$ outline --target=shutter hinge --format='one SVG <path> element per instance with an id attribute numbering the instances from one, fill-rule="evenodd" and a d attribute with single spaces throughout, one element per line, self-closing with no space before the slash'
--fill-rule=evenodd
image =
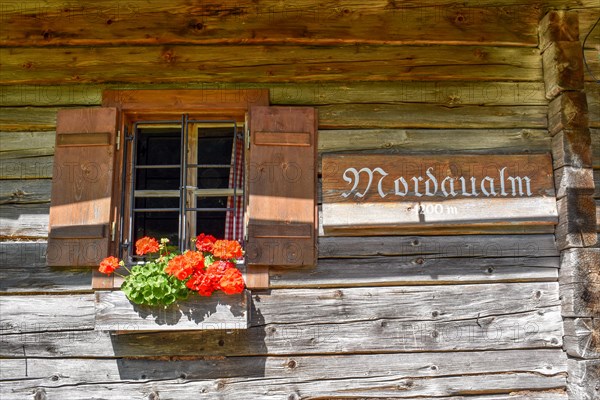
<path id="1" fill-rule="evenodd" d="M 250 131 L 249 127 L 246 127 L 247 138 L 246 147 L 248 150 L 250 147 Z"/>
<path id="2" fill-rule="evenodd" d="M 121 134 L 121 130 L 119 130 L 117 131 L 116 142 L 116 150 L 119 151 L 120 149 Z"/>
<path id="3" fill-rule="evenodd" d="M 111 231 L 111 241 L 113 241 L 114 243 L 116 236 L 116 222 L 114 221 L 112 222 Z"/>

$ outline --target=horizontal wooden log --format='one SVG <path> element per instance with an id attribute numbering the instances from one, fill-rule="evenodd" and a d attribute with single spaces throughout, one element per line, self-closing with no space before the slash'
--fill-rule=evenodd
<path id="1" fill-rule="evenodd" d="M 54 130 L 56 125 L 56 116 L 58 109 L 53 107 L 46 108 L 44 107 L 18 107 L 12 108 L 3 106 L 0 110 L 0 131 L 6 132 L 23 131 L 31 131 L 33 132 Z"/>
<path id="2" fill-rule="evenodd" d="M 28 332 L 40 332 L 94 329 L 94 302 L 92 294 L 83 294 L 81 295 L 54 295 L 0 296 L 0 304 L 2 311 L 0 318 L 0 329 L 2 335 Z"/>
<path id="3" fill-rule="evenodd" d="M 498 258 L 505 257 L 514 259 L 521 258 L 558 257 L 558 252 L 553 235 L 522 235 L 518 236 L 502 235 L 471 235 L 467 236 L 396 236 L 368 237 L 320 237 L 318 243 L 319 258 L 356 258 L 374 256 L 402 256 L 419 255 L 425 258 Z"/>
<path id="4" fill-rule="evenodd" d="M 551 138 L 549 138 L 546 130 L 536 129 L 515 129 L 359 129 L 337 130 L 319 130 L 319 152 L 324 153 L 342 151 L 377 150 L 383 150 L 387 152 L 412 151 L 425 151 L 429 153 L 457 151 L 458 148 L 462 152 L 489 153 L 492 148 L 494 153 L 537 152 L 549 152 L 551 148 Z"/>
<path id="5" fill-rule="evenodd" d="M 569 41 L 579 41 L 579 22 L 578 13 L 575 11 L 560 10 L 554 11 L 554 10 L 547 13 L 540 22 L 539 27 L 539 46 L 541 51 L 544 51 L 552 42 Z"/>
<path id="6" fill-rule="evenodd" d="M 584 74 L 583 59 L 583 53 L 581 45 L 578 41 L 556 41 L 550 43 L 543 53 L 542 58 L 546 96 L 548 99 L 552 99 L 562 92 L 571 90 L 575 91 L 583 89 Z"/>
<path id="7" fill-rule="evenodd" d="M 547 124 L 547 108 L 543 106 L 529 106 L 507 107 L 503 106 L 491 107 L 468 106 L 448 107 L 434 105 L 414 104 L 393 105 L 381 104 L 370 105 L 358 104 L 350 104 L 346 105 L 319 106 L 319 129 L 328 129 L 385 128 L 459 128 L 463 129 L 468 128 L 480 129 L 485 128 L 545 128 Z"/>
<path id="8" fill-rule="evenodd" d="M 0 151 L 0 159 L 16 159 L 28 157 L 48 156 L 54 154 L 55 138 L 55 133 L 51 131 L 46 132 L 0 132 L 0 140 L 2 144 Z"/>
<path id="9" fill-rule="evenodd" d="M 75 357 L 121 357 L 196 356 L 200 354 L 207 356 L 266 355 L 303 354 L 405 352 L 424 351 L 499 350 L 537 348 L 560 348 L 562 344 L 562 320 L 559 306 L 524 312 L 492 316 L 485 318 L 459 319 L 447 322 L 433 322 L 429 313 L 417 321 L 399 321 L 394 318 L 340 323 L 326 323 L 308 318 L 298 319 L 292 324 L 267 324 L 236 331 L 191 331 L 152 333 L 133 333 L 121 335 L 111 335 L 107 332 L 95 331 L 26 333 L 1 336 L 0 355 L 4 357 L 47 357 L 52 358 Z M 259 310 L 253 310 L 253 318 L 260 322 Z M 303 315 L 310 317 L 305 306 Z"/>
<path id="10" fill-rule="evenodd" d="M 267 294 L 254 294 L 252 300 L 257 314 L 252 316 L 251 325 L 294 323 L 306 308 L 310 304 L 312 320 L 324 323 L 363 321 L 392 318 L 400 322 L 408 322 L 421 319 L 442 322 L 454 321 L 459 313 L 462 319 L 492 317 L 496 315 L 525 312 L 559 306 L 558 285 L 554 283 L 519 283 L 515 284 L 461 285 L 417 287 L 370 287 L 339 289 L 286 289 L 274 290 Z M 10 296 L 0 297 L 3 310 L 1 326 L 4 334 L 49 331 L 72 330 L 75 323 L 83 329 L 95 327 L 101 330 L 142 330 L 191 329 L 185 317 L 170 322 L 170 313 L 156 314 L 151 310 L 164 311 L 158 307 L 138 307 L 137 311 L 142 316 L 171 326 L 151 326 L 148 322 L 133 318 L 133 307 L 119 291 L 111 293 L 96 292 L 96 309 L 88 304 L 94 302 L 94 295 Z M 232 298 L 238 305 L 230 311 L 236 315 L 244 311 L 239 307 L 240 298 Z M 213 301 L 226 305 L 228 296 L 217 297 Z M 209 310 L 202 310 L 199 317 L 210 314 L 215 305 L 211 305 Z M 201 307 L 205 299 L 194 301 Z M 235 329 L 231 325 L 215 329 Z M 404 310 L 401 316 L 396 314 L 399 308 Z M 33 328 L 26 323 L 36 322 Z M 38 326 L 49 326 L 38 330 Z M 208 320 L 217 323 L 227 322 Z"/>
<path id="11" fill-rule="evenodd" d="M 588 106 L 585 93 L 578 91 L 569 91 L 561 93 L 549 103 L 548 110 L 548 131 L 552 136 L 563 130 L 586 130 L 588 127 L 589 115 Z"/>
<path id="12" fill-rule="evenodd" d="M 569 190 L 565 196 L 557 201 L 559 219 L 559 223 L 556 227 L 556 236 L 558 248 L 562 250 L 569 248 L 586 247 L 590 247 L 596 244 L 597 239 L 596 230 L 596 209 L 594 200 L 591 194 L 580 194 L 576 190 Z"/>
<path id="13" fill-rule="evenodd" d="M 588 195 L 594 193 L 594 181 L 593 170 L 590 168 L 576 168 L 565 166 L 554 171 L 554 177 L 557 199 L 563 198 L 570 191 Z"/>
<path id="14" fill-rule="evenodd" d="M 588 248 L 567 249 L 561 253 L 561 261 L 560 276 L 559 280 L 563 310 L 563 315 L 570 317 L 587 317 L 600 316 L 600 249 Z"/>
<path id="15" fill-rule="evenodd" d="M 543 399 L 547 397 L 536 397 L 541 390 L 554 390 L 554 399 L 565 399 L 563 390 L 566 385 L 566 373 L 546 376 L 524 371 L 513 371 L 496 374 L 487 374 L 464 376 L 450 375 L 433 378 L 421 378 L 399 373 L 369 373 L 367 376 L 359 364 L 355 366 L 356 372 L 347 377 L 339 376 L 327 379 L 316 376 L 302 379 L 294 379 L 289 375 L 279 378 L 238 378 L 207 380 L 192 380 L 185 378 L 155 382 L 100 382 L 92 384 L 67 385 L 45 386 L 42 380 L 30 380 L 18 382 L 10 382 L 1 393 L 4 399 L 16 399 L 20 396 L 34 394 L 36 398 L 51 398 L 72 399 L 91 396 L 110 399 L 157 398 L 166 392 L 173 398 L 184 398 L 191 397 L 199 393 L 223 399 L 250 398 L 255 399 L 289 399 L 312 398 L 344 399 L 367 395 L 371 398 L 423 398 L 450 399 L 445 395 L 450 395 L 454 399 Z M 497 393 L 489 396 L 472 397 L 473 393 Z M 383 362 L 390 357 L 381 357 Z M 520 391 L 529 393 L 520 395 Z"/>
<path id="16" fill-rule="evenodd" d="M 32 180 L 3 180 L 0 185 L 0 204 L 20 204 L 43 203 L 50 203 L 51 179 L 34 179 Z"/>
<path id="17" fill-rule="evenodd" d="M 42 156 L 40 157 L 28 157 L 9 159 L 0 159 L 0 179 L 18 180 L 23 179 L 50 179 L 52 176 L 54 156 Z"/>
<path id="18" fill-rule="evenodd" d="M 598 383 L 600 380 L 600 359 L 590 360 L 582 360 L 570 359 L 568 362 L 568 370 L 569 374 L 568 381 L 568 393 L 570 399 L 595 400 L 598 396 L 600 390 L 600 386 Z"/>
<path id="19" fill-rule="evenodd" d="M 150 330 L 155 331 L 178 330 L 239 329 L 247 329 L 249 322 L 249 291 L 234 295 L 216 294 L 209 297 L 194 295 L 187 299 L 167 308 L 136 305 L 130 302 L 120 290 L 114 291 L 98 291 L 95 295 L 95 329 L 111 331 Z"/>
<path id="20" fill-rule="evenodd" d="M 88 268 L 80 269 L 51 268 L 46 265 L 46 258 L 47 242 L 21 242 L 1 241 L 0 246 L 0 293 L 57 292 L 64 293 L 89 291 L 91 287 L 91 272 Z"/>
<path id="21" fill-rule="evenodd" d="M 369 394 L 392 393 L 394 398 L 425 394 L 456 395 L 465 392 L 466 398 L 491 399 L 497 396 L 472 397 L 468 395 L 469 389 L 477 384 L 478 392 L 504 392 L 511 387 L 509 399 L 531 398 L 521 397 L 515 391 L 523 388 L 533 374 L 547 379 L 547 384 L 561 382 L 566 386 L 567 359 L 559 350 L 515 351 L 494 351 L 477 353 L 403 354 L 272 357 L 232 357 L 203 360 L 80 360 L 10 359 L 3 361 L 2 370 L 4 382 L 3 394 L 11 398 L 28 390 L 33 393 L 43 387 L 47 395 L 60 394 L 69 386 L 74 393 L 83 393 L 86 387 L 108 392 L 111 386 L 123 386 L 126 390 L 113 393 L 108 397 L 127 395 L 133 398 L 146 391 L 162 392 L 179 393 L 181 397 L 196 391 L 228 398 L 236 393 L 249 392 L 252 398 L 280 398 L 284 390 L 275 388 L 275 381 L 286 382 L 291 398 L 296 394 L 312 395 L 318 393 L 329 398 L 333 395 L 359 395 L 368 389 Z M 448 387 L 449 377 L 459 376 L 463 379 Z M 16 374 L 27 369 L 27 379 Z M 315 380 L 323 383 L 321 390 L 314 384 Z M 344 386 L 335 385 L 334 380 L 340 380 Z M 94 363 L 93 372 L 89 370 L 90 363 Z M 461 359 L 460 366 L 455 365 L 457 359 Z M 265 391 L 259 388 L 262 384 L 266 385 Z M 498 391 L 498 385 L 506 388 Z M 393 380 L 401 383 L 392 385 Z"/>
<path id="22" fill-rule="evenodd" d="M 371 285 L 375 286 L 396 285 L 444 285 L 458 283 L 471 283 L 555 281 L 558 275 L 556 268 L 559 260 L 551 258 L 530 259 L 526 258 L 506 259 L 449 258 L 431 259 L 426 256 L 405 256 L 403 257 L 386 257 L 363 259 L 348 259 L 343 262 L 336 260 L 320 260 L 316 269 L 307 270 L 295 270 L 274 268 L 270 268 L 270 284 L 272 288 L 323 287 L 339 287 Z"/>
<path id="23" fill-rule="evenodd" d="M 570 166 L 580 168 L 588 168 L 592 166 L 592 151 L 590 130 L 586 129 L 580 130 L 564 130 L 557 133 L 552 139 L 552 146 L 553 166 L 555 170 L 564 166 Z"/>
<path id="24" fill-rule="evenodd" d="M 600 319 L 596 318 L 564 318 L 564 347 L 566 351 L 570 356 L 589 359 L 592 358 L 600 358 Z"/>
<path id="25" fill-rule="evenodd" d="M 158 47 L 154 46 L 41 48 L 0 48 L 0 66 L 3 71 L 3 84 L 39 84 L 125 82 L 188 82 L 192 76 L 195 81 L 250 82 L 368 81 L 453 80 L 473 81 L 484 80 L 540 81 L 542 77 L 538 50 L 533 48 L 476 46 L 398 46 L 357 45 L 304 47 L 295 45 L 279 46 L 206 45 L 201 47 L 176 45 Z M 117 69 L 113 60 L 120 60 Z"/>
<path id="26" fill-rule="evenodd" d="M 334 82 L 306 83 L 219 83 L 212 82 L 192 83 L 153 84 L 152 89 L 189 89 L 204 90 L 215 89 L 226 90 L 269 89 L 271 105 L 318 105 L 356 103 L 433 103 L 454 106 L 462 104 L 479 105 L 547 105 L 543 90 L 543 82 L 464 82 L 442 81 L 431 82 L 423 81 L 389 81 L 387 82 L 346 82 L 342 84 Z M 99 106 L 102 101 L 102 91 L 106 89 L 124 90 L 149 88 L 147 84 L 124 83 L 98 85 L 86 84 L 53 86 L 41 85 L 20 85 L 0 86 L 0 105 L 4 107 L 43 106 Z"/>
<path id="27" fill-rule="evenodd" d="M 17 5 L 7 8 L 4 16 L 7 26 L 0 42 L 2 46 L 29 46 L 143 44 L 155 45 L 178 44 L 281 43 L 299 43 L 311 45 L 345 43 L 424 44 L 446 43 L 457 44 L 477 44 L 484 43 L 521 46 L 533 46 L 537 44 L 536 26 L 544 11 L 540 6 L 516 4 L 508 6 L 449 3 L 443 6 L 417 3 L 390 6 L 386 1 L 356 2 L 341 7 L 335 2 L 306 1 L 292 5 L 284 5 L 275 1 L 256 2 L 246 1 L 191 5 L 181 1 L 174 2 L 172 8 L 166 8 L 162 3 L 151 1 L 146 3 L 137 1 L 124 6 L 115 2 L 104 5 L 79 5 L 61 9 L 52 3 L 41 5 L 37 8 Z M 386 26 L 386 32 L 380 31 L 379 26 Z"/>
<path id="28" fill-rule="evenodd" d="M 49 207 L 49 203 L 41 203 L 37 204 L 6 204 L 0 205 L 0 238 L 44 238 L 48 236 Z"/>

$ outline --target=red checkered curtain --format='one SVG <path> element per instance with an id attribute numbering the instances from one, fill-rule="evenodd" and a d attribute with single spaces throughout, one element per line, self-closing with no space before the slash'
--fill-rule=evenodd
<path id="1" fill-rule="evenodd" d="M 229 183 L 229 188 L 237 188 L 236 197 L 230 196 L 227 203 L 228 208 L 235 208 L 235 211 L 227 211 L 225 222 L 225 239 L 232 240 L 238 240 L 242 244 L 243 234 L 243 189 L 244 167 L 244 141 L 242 137 L 236 136 L 238 139 L 233 141 L 232 152 L 232 166 L 230 170 Z"/>

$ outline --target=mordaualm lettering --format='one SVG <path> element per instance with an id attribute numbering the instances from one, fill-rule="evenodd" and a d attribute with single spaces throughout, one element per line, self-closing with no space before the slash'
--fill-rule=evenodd
<path id="1" fill-rule="evenodd" d="M 351 195 L 362 198 L 367 194 L 376 180 L 377 184 L 377 192 L 382 199 L 389 194 L 402 197 L 412 194 L 417 197 L 429 197 L 438 196 L 449 197 L 463 196 L 468 197 L 477 197 L 481 195 L 486 197 L 509 196 L 515 197 L 532 196 L 531 187 L 531 179 L 527 176 L 507 176 L 506 167 L 498 170 L 499 174 L 497 178 L 486 176 L 478 181 L 476 177 L 468 177 L 461 176 L 457 178 L 449 176 L 444 177 L 441 181 L 432 173 L 433 167 L 429 167 L 426 171 L 425 177 L 419 176 L 412 176 L 408 180 L 404 177 L 396 178 L 393 182 L 393 189 L 385 190 L 384 180 L 389 174 L 379 167 L 372 169 L 365 167 L 359 170 L 352 167 L 346 169 L 343 174 L 343 180 L 352 186 L 350 190 L 341 194 L 345 199 Z M 361 176 L 365 176 L 367 180 L 364 191 L 359 191 Z M 413 192 L 409 192 L 412 186 Z"/>

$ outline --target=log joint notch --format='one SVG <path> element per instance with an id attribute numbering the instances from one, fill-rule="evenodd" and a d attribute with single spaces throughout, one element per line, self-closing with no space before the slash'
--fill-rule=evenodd
<path id="1" fill-rule="evenodd" d="M 541 20 L 539 28 L 539 43 L 542 59 L 546 99 L 550 101 L 548 109 L 548 132 L 552 140 L 552 150 L 559 218 L 555 233 L 556 240 L 561 253 L 559 280 L 564 328 L 564 349 L 570 357 L 568 368 L 568 391 L 570 399 L 596 399 L 600 391 L 596 382 L 600 381 L 600 249 L 597 245 L 596 206 L 593 196 L 595 192 L 592 164 L 592 152 L 587 99 L 584 89 L 583 54 L 579 36 L 578 14 L 573 11 L 551 11 Z"/>

